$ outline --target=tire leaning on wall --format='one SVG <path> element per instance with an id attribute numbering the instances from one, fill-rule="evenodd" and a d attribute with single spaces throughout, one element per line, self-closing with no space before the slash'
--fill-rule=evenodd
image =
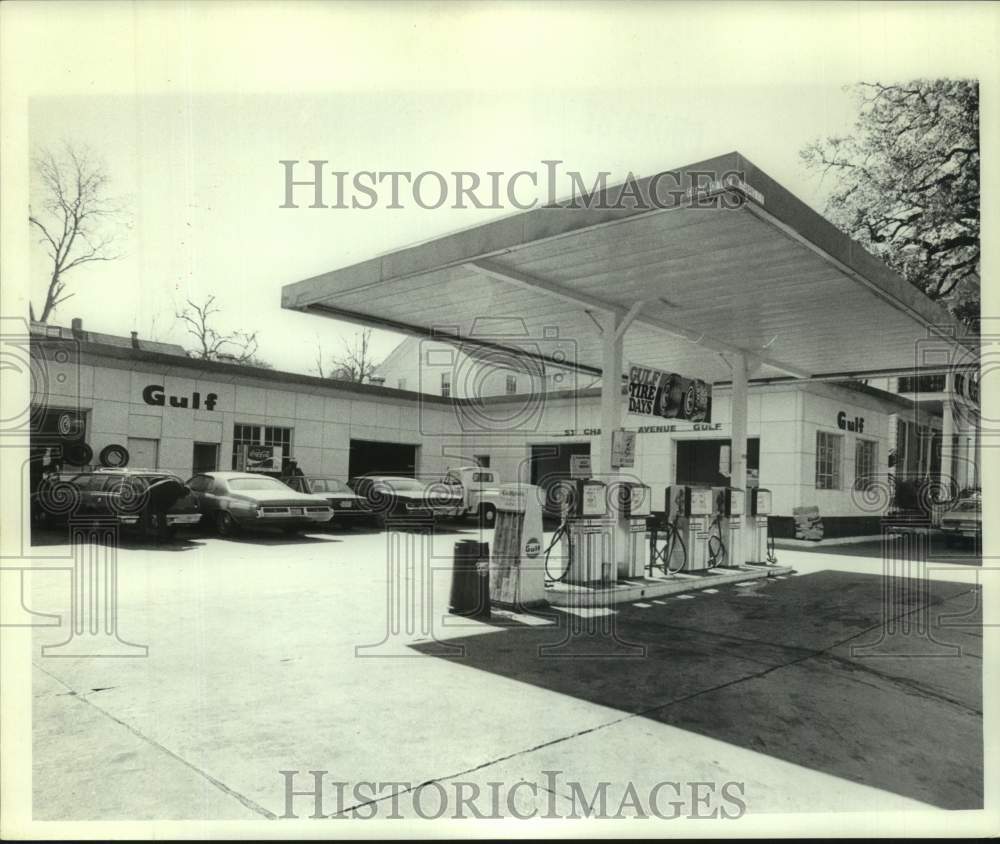
<path id="1" fill-rule="evenodd" d="M 111 444 L 102 449 L 99 455 L 99 460 L 102 466 L 112 468 L 119 468 L 127 466 L 130 458 L 129 452 L 126 447 L 119 444 Z"/>
<path id="2" fill-rule="evenodd" d="M 81 441 L 66 444 L 62 446 L 62 456 L 65 463 L 74 466 L 86 466 L 90 464 L 93 458 L 93 451 L 90 445 Z"/>

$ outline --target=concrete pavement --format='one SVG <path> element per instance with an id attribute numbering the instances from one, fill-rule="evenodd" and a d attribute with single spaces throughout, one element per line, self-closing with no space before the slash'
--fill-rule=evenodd
<path id="1" fill-rule="evenodd" d="M 551 611 L 530 615 L 498 614 L 487 624 L 446 616 L 451 544 L 476 534 L 454 530 L 434 536 L 435 572 L 423 603 L 434 623 L 431 632 L 386 608 L 391 595 L 385 535 L 357 532 L 227 540 L 200 536 L 173 548 L 125 547 L 119 553 L 119 631 L 126 640 L 150 645 L 146 659 L 65 659 L 40 657 L 38 648 L 65 639 L 66 627 L 36 630 L 34 705 L 34 794 L 37 819 L 269 818 L 285 812 L 284 771 L 328 770 L 331 780 L 445 784 L 535 783 L 517 793 L 515 809 L 552 802 L 564 815 L 575 810 L 573 781 L 590 793 L 605 780 L 613 812 L 628 780 L 646 795 L 659 781 L 742 783 L 747 813 L 915 808 L 974 808 L 982 805 L 981 630 L 976 628 L 978 595 L 967 571 L 929 581 L 930 612 L 908 591 L 888 590 L 877 560 L 781 551 L 781 561 L 800 572 L 797 576 L 617 607 L 607 615 Z M 65 614 L 69 606 L 67 573 L 34 574 L 29 599 L 34 610 Z M 383 811 L 393 791 L 413 795 L 402 785 L 388 787 L 374 798 Z M 894 636 L 880 637 L 885 616 L 898 620 Z M 350 789 L 343 804 L 328 799 L 327 811 L 353 805 Z M 298 814 L 308 816 L 312 801 L 297 798 Z M 390 618 L 400 618 L 401 632 L 386 636 Z M 412 818 L 414 810 L 404 799 L 398 812 Z M 543 771 L 562 772 L 554 782 Z"/>

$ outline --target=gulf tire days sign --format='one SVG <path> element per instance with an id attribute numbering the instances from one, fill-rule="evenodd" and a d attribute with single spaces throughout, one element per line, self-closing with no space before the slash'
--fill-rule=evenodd
<path id="1" fill-rule="evenodd" d="M 632 365 L 629 370 L 627 390 L 628 412 L 633 414 L 677 419 L 695 422 L 711 422 L 711 386 L 703 380 L 683 377 L 679 374 L 642 366 Z"/>

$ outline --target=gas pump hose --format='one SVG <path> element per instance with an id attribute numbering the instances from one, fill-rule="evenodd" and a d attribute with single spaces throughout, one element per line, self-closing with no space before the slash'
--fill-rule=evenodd
<path id="1" fill-rule="evenodd" d="M 766 546 L 766 561 L 772 565 L 777 563 L 778 559 L 775 552 L 774 538 L 771 532 L 769 517 L 767 523 Z"/>
<path id="2" fill-rule="evenodd" d="M 675 574 L 683 570 L 687 563 L 688 550 L 681 533 L 676 528 L 676 516 L 673 521 L 667 523 L 667 533 L 666 544 L 663 550 L 658 553 L 654 549 L 651 556 L 650 565 L 650 571 L 656 565 L 655 560 L 660 559 L 659 568 L 667 575 Z M 682 563 L 675 569 L 670 569 L 670 563 L 677 542 L 679 542 L 683 552 Z"/>
<path id="3" fill-rule="evenodd" d="M 711 567 L 718 565 L 729 555 L 723 537 L 721 527 L 721 513 L 714 519 L 712 527 L 716 529 L 716 534 L 709 537 L 708 543 L 709 561 Z M 713 540 L 717 545 L 717 549 L 713 552 Z"/>
<path id="4" fill-rule="evenodd" d="M 544 552 L 544 573 L 546 580 L 550 583 L 554 583 L 563 581 L 569 572 L 570 566 L 567 560 L 567 565 L 561 574 L 557 578 L 550 573 L 549 564 L 550 553 L 563 536 L 569 537 L 567 521 L 564 517 L 554 534 L 552 539 Z"/>

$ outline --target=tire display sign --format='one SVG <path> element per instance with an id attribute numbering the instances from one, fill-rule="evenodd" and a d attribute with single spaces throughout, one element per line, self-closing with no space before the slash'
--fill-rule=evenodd
<path id="1" fill-rule="evenodd" d="M 635 454 L 636 433 L 632 431 L 617 430 L 612 432 L 612 457 L 611 464 L 613 468 L 634 468 Z"/>
<path id="2" fill-rule="evenodd" d="M 592 476 L 592 463 L 590 455 L 574 454 L 570 456 L 570 477 L 573 479 L 590 479 Z"/>
<path id="3" fill-rule="evenodd" d="M 711 386 L 701 379 L 688 378 L 675 373 L 638 365 L 631 365 L 629 371 L 627 390 L 628 413 L 640 415 L 677 419 L 694 422 L 711 422 Z"/>

